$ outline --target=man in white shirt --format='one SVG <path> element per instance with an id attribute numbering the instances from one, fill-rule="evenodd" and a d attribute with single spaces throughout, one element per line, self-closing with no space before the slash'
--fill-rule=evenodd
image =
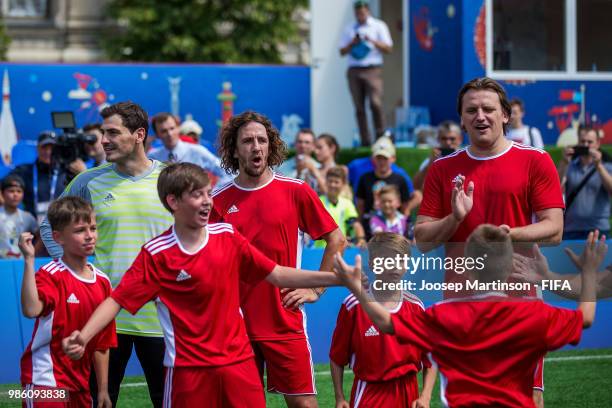
<path id="1" fill-rule="evenodd" d="M 356 21 L 346 28 L 340 42 L 340 52 L 342 56 L 348 55 L 348 79 L 359 128 L 362 146 L 368 146 L 372 143 L 368 128 L 365 106 L 366 97 L 370 102 L 376 135 L 379 138 L 384 132 L 384 116 L 382 103 L 383 89 L 382 71 L 383 57 L 382 53 L 391 53 L 393 43 L 387 25 L 382 21 L 374 18 L 370 14 L 368 1 L 356 0 L 354 6 Z"/>
<path id="2" fill-rule="evenodd" d="M 153 150 L 148 154 L 149 158 L 164 162 L 188 162 L 198 165 L 206 170 L 217 178 L 217 183 L 222 183 L 231 179 L 220 166 L 220 159 L 203 146 L 199 144 L 186 143 L 180 139 L 180 133 L 178 124 L 174 116 L 168 113 L 162 112 L 154 116 L 152 120 L 152 127 L 156 135 L 162 142 L 163 146 Z"/>
<path id="3" fill-rule="evenodd" d="M 523 101 L 517 98 L 513 98 L 510 102 L 512 108 L 510 121 L 509 122 L 509 126 L 506 135 L 507 139 L 529 146 L 541 149 L 545 148 L 540 131 L 537 128 L 528 126 L 523 123 L 523 118 L 525 114 L 525 110 Z"/>

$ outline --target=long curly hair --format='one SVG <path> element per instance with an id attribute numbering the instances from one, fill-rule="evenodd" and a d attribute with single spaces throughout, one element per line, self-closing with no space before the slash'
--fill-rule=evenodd
<path id="1" fill-rule="evenodd" d="M 219 138 L 217 143 L 219 154 L 221 158 L 221 167 L 229 174 L 235 174 L 239 169 L 239 160 L 234 156 L 237 149 L 237 143 L 239 131 L 242 127 L 251 122 L 256 122 L 264 126 L 269 140 L 269 152 L 267 165 L 272 167 L 280 165 L 285 159 L 287 152 L 287 146 L 281 138 L 279 132 L 267 117 L 259 113 L 252 111 L 246 111 L 240 114 L 235 115 L 227 122 L 223 126 L 219 134 Z"/>

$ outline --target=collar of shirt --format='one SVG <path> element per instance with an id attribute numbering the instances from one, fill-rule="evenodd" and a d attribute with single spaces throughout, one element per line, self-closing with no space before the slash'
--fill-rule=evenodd
<path id="1" fill-rule="evenodd" d="M 174 148 L 174 149 L 171 150 L 165 149 L 168 150 L 168 154 L 173 153 L 177 161 L 180 161 L 184 157 L 188 150 L 187 144 L 183 141 L 179 140 Z"/>

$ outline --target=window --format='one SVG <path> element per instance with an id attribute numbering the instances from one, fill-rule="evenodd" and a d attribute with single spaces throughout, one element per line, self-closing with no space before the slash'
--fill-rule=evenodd
<path id="1" fill-rule="evenodd" d="M 612 27 L 609 20 L 612 16 L 612 1 L 608 0 L 580 0 L 577 4 L 577 51 L 578 71 L 597 72 L 612 72 Z"/>
<path id="2" fill-rule="evenodd" d="M 487 54 L 487 75 L 499 79 L 612 79 L 612 25 L 609 21 L 612 14 L 612 0 L 486 0 Z"/>
<path id="3" fill-rule="evenodd" d="M 47 17 L 47 0 L 3 0 L 3 14 L 5 17 L 18 18 L 43 18 Z"/>

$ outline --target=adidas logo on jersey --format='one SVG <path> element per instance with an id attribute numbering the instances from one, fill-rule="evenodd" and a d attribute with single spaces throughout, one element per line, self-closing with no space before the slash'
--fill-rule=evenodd
<path id="1" fill-rule="evenodd" d="M 185 281 L 186 280 L 191 279 L 191 275 L 184 270 L 181 270 L 177 276 L 176 279 L 177 282 Z"/>
<path id="2" fill-rule="evenodd" d="M 112 202 L 116 201 L 115 200 L 115 197 L 109 192 L 105 198 L 103 200 L 103 204 L 107 205 L 105 206 L 110 206 Z"/>
<path id="3" fill-rule="evenodd" d="M 78 304 L 80 303 L 78 299 L 77 298 L 74 293 L 71 293 L 67 300 L 67 303 Z"/>
<path id="4" fill-rule="evenodd" d="M 234 213 L 239 211 L 237 207 L 234 205 L 232 205 L 227 212 L 227 214 L 229 214 Z"/>
<path id="5" fill-rule="evenodd" d="M 368 337 L 375 336 L 379 336 L 379 333 L 377 329 L 372 325 L 365 333 L 365 336 Z"/>

